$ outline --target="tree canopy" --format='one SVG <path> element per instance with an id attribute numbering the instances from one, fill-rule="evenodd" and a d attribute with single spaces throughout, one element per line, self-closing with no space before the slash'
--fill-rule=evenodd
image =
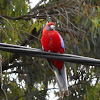
<path id="1" fill-rule="evenodd" d="M 30 7 L 31 0 L 0 0 L 0 42 L 2 43 L 6 43 L 24 46 L 28 47 L 41 48 L 41 44 L 40 41 L 42 33 L 43 28 L 47 22 L 51 21 L 55 23 L 56 29 L 62 36 L 64 40 L 65 46 L 65 53 L 70 54 L 76 54 L 78 55 L 91 57 L 100 59 L 100 52 L 99 48 L 100 42 L 100 1 L 98 0 L 41 0 L 37 3 L 35 7 Z M 1 100 L 6 98 L 7 95 L 8 100 L 49 100 L 50 97 L 51 99 L 51 95 L 54 95 L 54 100 L 59 99 L 58 87 L 57 86 L 54 74 L 50 69 L 46 59 L 33 57 L 23 56 L 16 53 L 14 54 L 2 51 L 0 51 L 0 52 L 2 56 L 2 63 L 3 77 L 2 75 L 3 84 L 1 80 L 0 85 L 3 85 L 4 90 L 0 89 L 0 98 Z M 69 87 L 70 93 L 69 97 L 64 96 L 63 100 L 99 100 L 100 98 L 100 77 L 99 79 L 100 73 L 100 66 L 87 66 L 79 64 L 75 64 L 66 62 L 66 64 L 68 75 Z"/>

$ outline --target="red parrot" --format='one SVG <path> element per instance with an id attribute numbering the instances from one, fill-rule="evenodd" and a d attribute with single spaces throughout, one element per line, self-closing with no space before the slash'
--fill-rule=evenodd
<path id="1" fill-rule="evenodd" d="M 55 29 L 55 24 L 53 22 L 49 22 L 44 28 L 42 34 L 41 42 L 42 46 L 42 48 L 44 51 L 58 53 L 64 53 L 64 42 L 61 36 Z M 69 95 L 68 87 L 68 83 L 66 71 L 66 66 L 65 66 L 63 61 L 51 59 L 52 60 L 48 60 L 51 68 L 55 74 L 57 81 L 59 89 L 59 93 L 62 98 L 63 96 L 64 92 L 65 94 L 68 95 Z"/>

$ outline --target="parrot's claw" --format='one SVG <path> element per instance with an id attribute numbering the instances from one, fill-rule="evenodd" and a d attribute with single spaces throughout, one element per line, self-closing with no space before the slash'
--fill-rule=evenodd
<path id="1" fill-rule="evenodd" d="M 48 52 L 51 52 L 49 49 Z"/>

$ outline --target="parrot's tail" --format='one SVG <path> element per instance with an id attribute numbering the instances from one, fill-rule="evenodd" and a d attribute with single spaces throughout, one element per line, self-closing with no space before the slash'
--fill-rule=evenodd
<path id="1" fill-rule="evenodd" d="M 66 66 L 64 64 L 61 70 L 59 70 L 55 67 L 54 67 L 52 63 L 52 67 L 54 72 L 57 79 L 58 84 L 59 88 L 59 92 L 61 97 L 63 97 L 64 94 L 64 92 L 67 97 L 69 94 L 68 87 L 68 83 L 66 70 Z"/>

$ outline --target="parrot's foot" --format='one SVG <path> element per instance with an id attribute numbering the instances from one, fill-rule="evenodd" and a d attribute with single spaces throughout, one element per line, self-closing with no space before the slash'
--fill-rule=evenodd
<path id="1" fill-rule="evenodd" d="M 49 49 L 48 52 L 51 52 Z"/>

